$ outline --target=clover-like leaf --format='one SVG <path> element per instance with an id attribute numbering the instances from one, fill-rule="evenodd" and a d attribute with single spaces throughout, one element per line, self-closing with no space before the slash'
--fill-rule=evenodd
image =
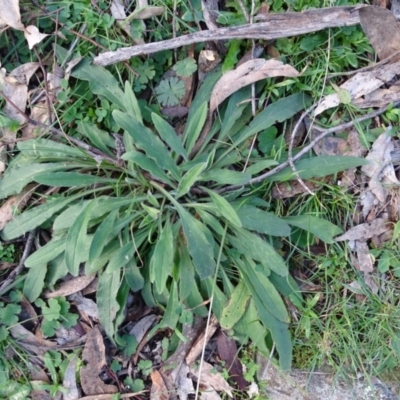
<path id="1" fill-rule="evenodd" d="M 155 89 L 157 96 L 159 102 L 164 106 L 173 106 L 179 104 L 180 99 L 182 99 L 185 94 L 185 85 L 183 81 L 176 77 L 171 77 L 173 78 L 166 79 L 160 82 L 159 86 Z"/>
<path id="2" fill-rule="evenodd" d="M 172 68 L 176 73 L 179 76 L 184 77 L 188 77 L 192 75 L 193 73 L 197 71 L 197 65 L 195 61 L 191 58 L 185 58 L 185 59 L 178 61 Z"/>

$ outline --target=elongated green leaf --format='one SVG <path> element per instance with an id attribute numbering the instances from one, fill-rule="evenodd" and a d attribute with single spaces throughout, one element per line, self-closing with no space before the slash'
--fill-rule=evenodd
<path id="1" fill-rule="evenodd" d="M 139 123 L 143 124 L 143 122 L 140 107 L 136 97 L 132 89 L 132 85 L 127 81 L 125 83 L 125 108 L 127 113 L 134 116 L 139 122 Z"/>
<path id="2" fill-rule="evenodd" d="M 171 288 L 166 309 L 163 318 L 163 324 L 173 330 L 175 329 L 179 319 L 180 314 L 180 310 L 182 306 L 179 300 L 178 294 L 177 283 L 174 281 Z"/>
<path id="3" fill-rule="evenodd" d="M 229 241 L 237 250 L 250 259 L 260 262 L 264 266 L 282 276 L 286 276 L 288 273 L 288 268 L 281 256 L 277 254 L 274 248 L 270 244 L 263 240 L 257 235 L 242 228 L 243 229 L 234 229 L 235 236 L 229 235 Z"/>
<path id="4" fill-rule="evenodd" d="M 127 263 L 129 263 L 133 256 L 134 255 L 135 247 L 134 243 L 129 242 L 123 246 L 114 254 L 112 256 L 105 270 L 105 273 L 110 274 L 117 270 L 124 268 Z"/>
<path id="5" fill-rule="evenodd" d="M 277 165 L 279 163 L 278 162 L 274 160 L 270 160 L 266 159 L 267 160 L 261 160 L 256 162 L 250 166 L 246 169 L 246 172 L 253 176 L 261 171 L 262 171 Z"/>
<path id="6" fill-rule="evenodd" d="M 49 139 L 38 138 L 19 142 L 17 143 L 17 147 L 20 151 L 33 157 L 40 158 L 41 161 L 73 159 L 84 159 L 88 157 L 83 150 L 73 146 L 54 141 Z"/>
<path id="7" fill-rule="evenodd" d="M 101 95 L 105 97 L 113 104 L 119 107 L 120 109 L 125 110 L 125 98 L 124 93 L 121 89 L 118 82 L 110 72 L 103 67 L 92 64 L 88 58 L 84 58 L 73 70 L 71 74 L 75 78 L 88 81 L 91 91 L 95 94 Z"/>
<path id="8" fill-rule="evenodd" d="M 224 233 L 224 229 L 220 223 L 218 219 L 211 214 L 204 210 L 200 207 L 196 207 L 196 211 L 200 216 L 205 225 L 209 227 L 220 236 L 223 236 Z"/>
<path id="9" fill-rule="evenodd" d="M 232 329 L 237 322 L 241 319 L 246 310 L 251 295 L 244 281 L 240 281 L 234 290 L 228 303 L 223 309 L 221 317 L 219 321 L 222 328 L 225 329 Z"/>
<path id="10" fill-rule="evenodd" d="M 158 294 L 162 294 L 166 286 L 167 279 L 172 273 L 174 257 L 174 248 L 172 228 L 168 216 L 163 229 L 161 232 L 157 241 L 150 265 L 150 276 L 153 283 L 154 281 Z"/>
<path id="11" fill-rule="evenodd" d="M 199 178 L 200 174 L 203 172 L 206 167 L 206 163 L 198 163 L 200 164 L 194 166 L 186 172 L 186 173 L 182 178 L 179 183 L 176 198 L 178 198 L 184 195 L 189 192 L 190 189 Z"/>
<path id="12" fill-rule="evenodd" d="M 25 296 L 30 302 L 34 302 L 41 294 L 43 290 L 44 286 L 44 280 L 46 275 L 47 269 L 47 265 L 45 264 L 39 265 L 41 264 L 36 264 L 31 268 L 30 268 L 26 276 L 24 284 L 23 292 Z"/>
<path id="13" fill-rule="evenodd" d="M 179 297 L 181 302 L 185 300 L 190 294 L 193 288 L 196 284 L 194 272 L 195 272 L 193 263 L 191 259 L 186 244 L 179 240 L 179 245 L 178 249 L 179 253 L 178 269 L 179 275 Z"/>
<path id="14" fill-rule="evenodd" d="M 144 287 L 144 279 L 141 273 L 139 268 L 138 268 L 134 259 L 133 257 L 125 267 L 125 278 L 130 288 L 133 292 L 136 292 L 140 290 Z"/>
<path id="15" fill-rule="evenodd" d="M 290 118 L 303 109 L 304 109 L 309 98 L 302 93 L 297 93 L 280 99 L 268 106 L 260 113 L 255 117 L 249 126 L 240 136 L 240 143 L 247 139 L 249 137 L 271 126 L 277 122 L 282 122 Z"/>
<path id="16" fill-rule="evenodd" d="M 228 184 L 228 185 L 232 184 L 245 184 L 249 182 L 251 178 L 251 174 L 225 169 L 220 169 L 214 168 L 211 170 L 203 173 L 199 178 L 200 181 L 214 181 L 218 183 L 223 185 Z"/>
<path id="17" fill-rule="evenodd" d="M 93 263 L 101 254 L 106 243 L 107 239 L 114 224 L 115 219 L 118 213 L 118 209 L 114 209 L 102 222 L 97 229 L 94 235 L 91 245 L 89 253 L 89 263 Z"/>
<path id="18" fill-rule="evenodd" d="M 184 148 L 180 139 L 171 125 L 157 114 L 153 112 L 151 115 L 153 123 L 158 132 L 161 137 L 170 148 L 177 154 L 181 156 L 187 161 L 188 157 L 186 150 Z"/>
<path id="19" fill-rule="evenodd" d="M 250 230 L 253 230 L 258 232 L 275 236 L 289 236 L 291 231 L 289 225 L 283 220 L 272 213 L 265 211 L 253 206 L 249 205 L 241 205 L 236 208 L 237 215 L 238 215 L 244 227 Z"/>
<path id="20" fill-rule="evenodd" d="M 282 219 L 289 224 L 297 227 L 311 233 L 320 239 L 327 243 L 334 243 L 334 237 L 338 235 L 343 232 L 342 229 L 328 221 L 311 215 L 307 215 L 303 214 L 303 215 L 285 217 Z"/>
<path id="21" fill-rule="evenodd" d="M 54 259 L 59 255 L 65 250 L 66 239 L 64 236 L 63 238 L 50 240 L 47 244 L 41 247 L 27 258 L 24 264 L 26 268 L 32 268 L 37 265 L 44 266 L 49 262 Z"/>
<path id="22" fill-rule="evenodd" d="M 104 328 L 107 335 L 110 340 L 114 341 L 114 336 L 115 330 L 114 321 L 120 308 L 117 299 L 118 291 L 120 284 L 120 271 L 118 270 L 110 274 L 101 274 L 99 278 L 98 287 L 96 297 L 99 314 L 99 318 L 101 323 Z"/>
<path id="23" fill-rule="evenodd" d="M 132 151 L 125 153 L 122 157 L 123 160 L 132 161 L 137 165 L 144 170 L 149 172 L 153 176 L 159 179 L 165 183 L 171 186 L 175 186 L 170 179 L 163 169 L 158 166 L 156 162 L 152 159 L 141 153 L 136 151 Z"/>
<path id="24" fill-rule="evenodd" d="M 87 137 L 95 147 L 102 151 L 106 154 L 113 157 L 114 156 L 110 148 L 115 148 L 115 142 L 108 132 L 104 131 L 100 129 L 94 124 L 86 122 L 80 122 L 77 128 L 78 132 Z"/>
<path id="25" fill-rule="evenodd" d="M 72 225 L 68 232 L 66 241 L 65 256 L 65 260 L 67 267 L 69 271 L 73 276 L 77 276 L 79 272 L 79 266 L 81 262 L 85 259 L 86 249 L 85 243 L 85 239 L 87 235 L 87 227 L 94 204 L 96 204 L 92 200 L 78 216 Z"/>
<path id="26" fill-rule="evenodd" d="M 186 149 L 188 153 L 192 150 L 202 130 L 207 117 L 207 111 L 208 105 L 205 101 L 195 112 L 194 114 L 189 117 L 187 122 L 183 136 Z"/>
<path id="27" fill-rule="evenodd" d="M 97 184 L 105 183 L 114 183 L 118 182 L 117 179 L 108 178 L 104 178 L 86 174 L 82 174 L 75 172 L 47 172 L 45 173 L 40 173 L 34 177 L 34 181 L 48 186 L 63 187 L 86 186 Z"/>
<path id="28" fill-rule="evenodd" d="M 86 275 L 91 275 L 103 268 L 109 261 L 111 257 L 117 253 L 120 248 L 120 244 L 119 240 L 111 240 L 105 247 L 99 257 L 91 262 L 87 262 L 85 265 L 85 271 Z"/>
<path id="29" fill-rule="evenodd" d="M 284 303 L 280 295 L 274 286 L 263 272 L 259 272 L 249 263 L 238 263 L 238 266 L 243 276 L 250 293 L 254 296 L 257 295 L 261 300 L 265 309 L 280 321 L 288 323 L 290 320 Z"/>
<path id="30" fill-rule="evenodd" d="M 33 208 L 15 217 L 11 222 L 6 225 L 1 234 L 2 239 L 6 241 L 14 239 L 21 236 L 37 227 L 46 221 L 56 213 L 81 196 L 80 194 L 76 196 L 72 196 L 67 199 L 58 199 L 42 205 Z"/>
<path id="31" fill-rule="evenodd" d="M 362 158 L 347 156 L 318 156 L 313 158 L 303 159 L 295 163 L 296 170 L 302 179 L 308 179 L 320 177 L 324 177 L 328 175 L 334 174 L 344 170 L 368 164 L 368 160 Z M 296 175 L 290 167 L 288 167 L 267 179 L 271 181 L 283 181 L 292 179 L 296 179 Z"/>
<path id="32" fill-rule="evenodd" d="M 17 194 L 21 192 L 25 187 L 28 184 L 34 180 L 36 176 L 45 172 L 55 171 L 60 170 L 64 170 L 67 168 L 64 164 L 58 163 L 45 163 L 41 164 L 31 163 L 20 166 L 14 163 L 12 168 L 8 168 L 0 180 L 0 198 L 5 198 L 11 195 Z"/>
<path id="33" fill-rule="evenodd" d="M 181 220 L 184 233 L 188 244 L 188 248 L 197 272 L 201 280 L 204 279 L 212 275 L 216 267 L 215 260 L 213 256 L 213 247 L 208 240 L 201 227 L 201 223 L 182 207 L 181 206 L 178 210 Z"/>
<path id="34" fill-rule="evenodd" d="M 215 192 L 206 188 L 203 188 L 210 196 L 213 202 L 219 211 L 226 220 L 236 227 L 239 228 L 243 225 L 238 215 L 235 210 L 227 200 Z"/>
<path id="35" fill-rule="evenodd" d="M 175 163 L 166 147 L 156 135 L 149 129 L 141 124 L 133 117 L 125 113 L 115 110 L 113 116 L 118 125 L 125 129 L 133 139 L 135 146 L 145 151 L 147 155 L 151 158 L 163 169 L 171 173 L 174 179 L 179 180 L 181 177 L 180 171 Z"/>
<path id="36" fill-rule="evenodd" d="M 303 302 L 300 288 L 294 279 L 290 274 L 285 277 L 281 277 L 272 271 L 268 278 L 277 290 L 284 296 L 288 297 L 291 301 L 299 310 L 303 310 Z"/>

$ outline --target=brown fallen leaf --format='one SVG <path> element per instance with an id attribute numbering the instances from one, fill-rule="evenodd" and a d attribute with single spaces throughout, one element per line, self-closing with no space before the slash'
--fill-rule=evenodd
<path id="1" fill-rule="evenodd" d="M 152 385 L 150 393 L 150 400 L 168 400 L 169 398 L 168 390 L 160 373 L 156 370 L 150 374 L 150 377 L 152 381 Z"/>
<path id="2" fill-rule="evenodd" d="M 381 7 L 367 6 L 369 7 L 364 7 L 359 10 L 360 23 L 371 44 L 378 55 L 379 59 L 382 60 L 388 57 L 400 49 L 400 25 L 393 13 L 387 9 Z M 400 60 L 400 55 L 399 53 L 393 61 Z"/>
<path id="3" fill-rule="evenodd" d="M 76 374 L 77 356 L 74 356 L 70 362 L 69 362 L 64 374 L 63 382 L 63 386 L 67 389 L 67 392 L 64 392 L 63 396 L 63 400 L 77 400 L 80 396 L 80 392 L 77 385 L 76 378 Z"/>
<path id="4" fill-rule="evenodd" d="M 263 79 L 280 76 L 295 77 L 299 75 L 298 71 L 291 66 L 280 61 L 273 59 L 268 60 L 262 59 L 254 59 L 246 62 L 235 69 L 228 72 L 222 76 L 216 84 L 212 92 L 210 102 L 210 113 L 213 113 L 216 108 L 229 96 L 245 86 Z"/>
<path id="5" fill-rule="evenodd" d="M 21 21 L 20 11 L 19 6 L 19 0 L 0 0 L 1 13 L 0 16 L 0 28 L 8 26 L 18 30 L 23 30 L 24 27 Z"/>
<path id="6" fill-rule="evenodd" d="M 335 238 L 335 241 L 356 240 L 365 241 L 390 229 L 390 225 L 388 220 L 383 218 L 378 218 L 370 222 L 361 224 L 354 227 L 350 229 L 345 233 Z"/>
<path id="7" fill-rule="evenodd" d="M 112 394 L 118 392 L 117 386 L 105 384 L 99 377 L 102 367 L 106 365 L 105 354 L 105 348 L 102 336 L 98 328 L 96 326 L 87 336 L 86 344 L 82 354 L 82 358 L 85 363 L 85 367 L 82 368 L 80 372 L 81 384 L 83 390 L 86 395 Z"/>
<path id="8" fill-rule="evenodd" d="M 24 30 L 24 35 L 28 43 L 28 45 L 29 49 L 33 49 L 34 46 L 42 41 L 45 37 L 50 36 L 47 34 L 40 33 L 39 29 L 36 26 L 32 25 L 28 25 Z"/>
<path id="9" fill-rule="evenodd" d="M 94 275 L 90 276 L 81 276 L 65 281 L 58 285 L 56 291 L 46 293 L 45 296 L 46 299 L 57 297 L 65 297 L 75 293 L 79 292 L 85 288 L 95 279 Z"/>

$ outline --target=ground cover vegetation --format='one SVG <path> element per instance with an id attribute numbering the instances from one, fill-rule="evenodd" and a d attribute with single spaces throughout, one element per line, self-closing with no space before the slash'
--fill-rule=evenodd
<path id="1" fill-rule="evenodd" d="M 6 21 L 0 35 L 1 78 L 0 122 L 2 133 L 0 193 L 3 203 L 0 212 L 1 240 L 0 397 L 16 400 L 38 395 L 72 399 L 104 393 L 115 399 L 132 392 L 132 398 L 155 398 L 167 390 L 183 398 L 196 390 L 224 392 L 237 398 L 246 398 L 246 387 L 257 381 L 255 353 L 260 352 L 285 370 L 293 366 L 308 369 L 329 366 L 333 371 L 350 377 L 361 371 L 374 376 L 396 369 L 399 365 L 398 256 L 399 229 L 396 210 L 388 220 L 385 205 L 396 202 L 397 181 L 383 185 L 384 197 L 368 209 L 359 197 L 368 183 L 359 176 L 368 175 L 366 155 L 375 149 L 374 160 L 395 150 L 376 150 L 383 133 L 393 144 L 399 118 L 398 108 L 388 102 L 374 114 L 376 103 L 364 109 L 353 103 L 354 89 L 340 87 L 347 78 L 340 74 L 375 63 L 375 51 L 359 24 L 270 41 L 233 39 L 214 44 L 201 43 L 134 58 L 105 68 L 92 62 L 95 55 L 135 44 L 157 42 L 206 29 L 207 19 L 201 1 L 159 1 L 149 4 L 100 1 L 15 2 L 28 35 Z M 353 2 L 294 1 L 252 2 L 231 1 L 213 10 L 217 26 L 233 27 L 253 21 L 260 14 L 357 4 Z M 183 390 L 170 376 L 179 354 L 185 354 L 185 379 L 199 383 Z M 316 121 L 321 129 L 338 129 L 337 135 L 308 148 Z M 310 106 L 335 95 L 340 101 L 309 118 Z M 266 73 L 245 82 L 242 78 L 256 73 L 240 73 L 240 64 L 248 62 Z M 217 329 L 217 351 L 192 345 L 199 334 L 206 344 Z M 375 224 L 371 235 L 358 233 L 336 240 L 364 223 Z M 206 379 L 217 381 L 210 386 L 196 376 L 195 362 L 198 357 Z M 367 256 L 372 269 L 368 271 L 360 254 Z M 259 385 L 259 399 L 268 396 Z M 42 37 L 32 30 L 32 26 L 48 36 Z M 222 356 L 228 346 L 234 355 Z M 248 367 L 243 374 L 239 360 Z M 20 97 L 13 97 L 19 85 Z"/>

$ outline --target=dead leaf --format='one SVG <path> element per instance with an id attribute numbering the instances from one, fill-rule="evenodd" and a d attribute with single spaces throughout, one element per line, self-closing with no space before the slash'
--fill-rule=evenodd
<path id="1" fill-rule="evenodd" d="M 373 272 L 373 261 L 372 256 L 370 253 L 369 248 L 366 242 L 362 241 L 356 240 L 355 244 L 355 248 L 357 256 L 358 262 L 358 266 L 360 271 L 365 273 L 369 273 Z"/>
<path id="2" fill-rule="evenodd" d="M 233 398 L 232 391 L 233 389 L 223 377 L 222 374 L 215 370 L 215 368 L 210 364 L 204 361 L 203 360 L 200 378 L 200 384 L 203 390 L 207 391 L 211 389 L 222 392 L 226 393 L 229 397 Z M 198 367 L 194 368 L 189 365 L 191 373 L 192 373 L 196 380 L 198 380 L 199 371 Z"/>
<path id="3" fill-rule="evenodd" d="M 46 102 L 41 102 L 31 106 L 30 112 L 30 117 L 36 121 L 45 124 L 49 123 L 48 108 Z M 31 124 L 26 124 L 22 129 L 22 137 L 26 139 L 30 138 L 34 138 L 40 136 L 47 129 L 42 127 L 38 127 Z"/>
<path id="4" fill-rule="evenodd" d="M 176 386 L 177 394 L 180 400 L 187 400 L 189 395 L 195 393 L 195 390 L 192 379 L 189 378 L 189 376 L 190 370 L 185 361 L 183 361 L 181 366 L 180 366 L 178 375 L 176 377 Z"/>
<path id="5" fill-rule="evenodd" d="M 218 353 L 220 357 L 225 363 L 225 367 L 228 372 L 230 377 L 235 381 L 238 387 L 241 391 L 245 390 L 249 383 L 244 379 L 242 365 L 238 357 L 238 351 L 235 340 L 229 337 L 221 330 L 218 334 L 217 339 L 217 345 Z"/>
<path id="6" fill-rule="evenodd" d="M 81 357 L 85 363 L 85 367 L 82 368 L 80 372 L 81 382 L 82 388 L 86 395 L 110 394 L 118 392 L 118 388 L 113 385 L 106 385 L 99 377 L 102 367 L 106 365 L 105 354 L 105 348 L 102 336 L 98 328 L 96 326 L 87 336 L 87 341 Z"/>
<path id="7" fill-rule="evenodd" d="M 369 7 L 364 7 L 359 10 L 360 23 L 371 44 L 378 55 L 379 59 L 382 60 L 390 56 L 396 51 L 400 50 L 400 25 L 393 13 L 387 9 L 381 7 L 367 6 Z M 397 55 L 393 61 L 400 60 L 400 55 Z"/>
<path id="8" fill-rule="evenodd" d="M 164 7 L 156 6 L 148 6 L 146 7 L 140 8 L 136 10 L 131 14 L 127 17 L 130 19 L 135 19 L 142 20 L 151 18 L 156 16 L 161 15 L 164 13 L 165 9 Z"/>
<path id="9" fill-rule="evenodd" d="M 8 26 L 18 30 L 24 30 L 24 27 L 21 21 L 20 11 L 19 6 L 19 0 L 0 0 L 0 11 L 1 9 L 0 18 L 0 28 Z"/>
<path id="10" fill-rule="evenodd" d="M 199 54 L 198 63 L 199 71 L 203 72 L 204 73 L 209 72 L 215 68 L 215 67 L 221 63 L 221 59 L 217 51 L 213 50 L 202 50 Z"/>
<path id="11" fill-rule="evenodd" d="M 147 332 L 148 332 L 158 319 L 157 315 L 152 314 L 142 318 L 142 319 L 137 322 L 129 332 L 129 335 L 134 335 L 138 343 L 140 343 L 143 339 Z"/>
<path id="12" fill-rule="evenodd" d="M 68 297 L 68 300 L 72 301 L 73 303 L 77 308 L 80 313 L 84 315 L 84 316 L 87 321 L 87 317 L 90 317 L 94 319 L 94 320 L 98 320 L 99 318 L 97 305 L 92 299 L 84 297 L 81 293 L 74 293 Z"/>
<path id="13" fill-rule="evenodd" d="M 272 197 L 274 198 L 281 199 L 293 197 L 297 195 L 305 193 L 309 193 L 303 185 L 298 181 L 288 181 L 286 182 L 282 182 L 275 185 L 272 190 Z M 311 191 L 315 191 L 318 187 L 316 183 L 309 181 L 304 181 L 305 186 Z"/>
<path id="14" fill-rule="evenodd" d="M 4 229 L 8 222 L 10 222 L 14 217 L 15 213 L 22 210 L 26 205 L 33 193 L 33 188 L 37 186 L 30 185 L 24 189 L 20 194 L 13 196 L 7 199 L 0 208 L 0 230 Z"/>
<path id="15" fill-rule="evenodd" d="M 380 66 L 370 71 L 358 73 L 341 85 L 340 85 L 339 90 L 348 92 L 348 94 L 352 102 L 361 97 L 376 90 L 386 82 L 390 81 L 398 72 L 400 68 L 400 62 L 398 62 Z M 334 93 L 324 97 L 320 103 L 319 103 L 314 112 L 314 117 L 326 110 L 338 106 L 341 102 L 341 100 L 338 93 Z"/>
<path id="16" fill-rule="evenodd" d="M 280 61 L 273 59 L 268 60 L 262 59 L 253 59 L 228 72 L 222 76 L 213 89 L 210 102 L 210 114 L 229 96 L 243 87 L 263 79 L 280 76 L 295 77 L 299 75 L 298 71 L 291 66 Z"/>
<path id="17" fill-rule="evenodd" d="M 152 385 L 150 393 L 150 400 L 168 400 L 169 398 L 168 390 L 160 373 L 156 370 L 150 374 L 150 377 L 152 381 Z"/>
<path id="18" fill-rule="evenodd" d="M 95 279 L 94 275 L 90 276 L 80 276 L 63 282 L 57 286 L 57 290 L 45 294 L 45 298 L 50 299 L 48 298 L 61 297 L 65 297 L 75 293 L 79 292 L 85 288 Z"/>
<path id="19" fill-rule="evenodd" d="M 40 33 L 38 28 L 35 25 L 31 25 L 26 27 L 24 31 L 24 35 L 28 43 L 29 50 L 30 49 L 31 49 L 37 44 L 41 42 L 45 37 L 49 36 L 48 34 L 44 34 Z"/>
<path id="20" fill-rule="evenodd" d="M 365 241 L 377 235 L 381 234 L 390 228 L 389 224 L 387 219 L 382 218 L 378 218 L 370 222 L 364 223 L 356 226 L 350 229 L 345 233 L 335 238 L 335 241 L 343 241 L 347 240 L 352 241 L 358 240 L 359 241 Z"/>
<path id="21" fill-rule="evenodd" d="M 68 390 L 63 395 L 63 400 L 75 400 L 79 399 L 80 395 L 76 380 L 76 375 L 75 371 L 76 369 L 77 359 L 75 355 L 68 365 L 65 371 L 63 381 L 63 386 Z"/>

